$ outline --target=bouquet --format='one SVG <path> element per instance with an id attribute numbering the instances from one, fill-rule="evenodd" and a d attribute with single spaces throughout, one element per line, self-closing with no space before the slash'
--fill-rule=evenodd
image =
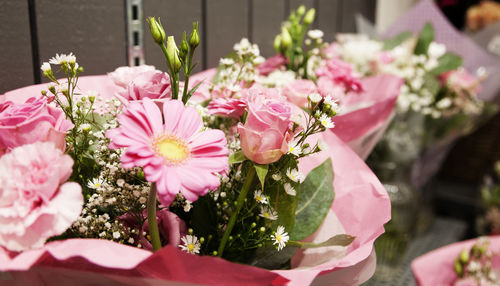
<path id="1" fill-rule="evenodd" d="M 239 276 L 250 284 L 310 283 L 317 275 L 357 264 L 369 256 L 374 239 L 383 232 L 382 226 L 388 219 L 388 201 L 382 187 L 365 166 L 333 136 L 321 136 L 325 130 L 332 127 L 338 105 L 333 99 L 310 92 L 306 97 L 306 106 L 298 107 L 285 100 L 279 89 L 251 84 L 253 65 L 257 60 L 254 46 L 244 41 L 237 46 L 239 73 L 234 82 L 224 81 L 224 73 L 215 86 L 191 74 L 195 65 L 192 61 L 199 39 L 197 22 L 188 38 L 185 32 L 179 48 L 172 36 L 167 38 L 160 22 L 153 18 L 148 18 L 152 37 L 165 55 L 168 73 L 161 72 L 150 66 L 122 67 L 109 74 L 109 78 L 79 77 L 83 70 L 73 55 L 57 55 L 41 67 L 43 74 L 53 82 L 38 95 L 23 102 L 3 101 L 1 110 L 2 124 L 0 167 L 4 169 L 1 195 L 5 200 L 0 210 L 2 215 L 0 269 L 7 271 L 33 270 L 31 278 L 41 275 L 49 279 L 62 279 L 57 267 L 63 265 L 72 270 L 76 263 L 94 274 L 84 279 L 97 279 L 100 274 L 111 280 L 124 281 L 126 276 L 210 284 L 233 283 Z M 374 206 L 367 200 L 363 211 L 356 215 L 344 207 L 358 200 L 368 191 L 375 200 Z M 339 283 L 365 280 L 372 274 L 358 271 L 337 279 Z M 184 275 L 190 264 L 201 265 L 210 272 L 197 275 Z M 343 170 L 336 162 L 348 162 L 357 172 Z M 377 218 L 361 219 L 363 213 L 376 210 Z M 221 259 L 275 270 L 271 272 L 257 268 L 230 263 Z M 45 274 L 37 273 L 37 267 L 56 266 Z M 127 255 L 126 261 L 116 261 L 117 252 Z M 207 93 L 220 95 L 206 100 Z M 58 79 L 57 72 L 62 72 L 66 79 Z M 87 87 L 100 87 L 101 91 L 92 91 Z M 179 80 L 181 73 L 186 77 L 184 83 Z M 113 269 L 123 276 L 112 276 Z M 286 270 L 300 265 L 301 270 Z M 359 175 L 368 178 L 359 183 Z M 334 202 L 334 185 L 337 196 Z"/>

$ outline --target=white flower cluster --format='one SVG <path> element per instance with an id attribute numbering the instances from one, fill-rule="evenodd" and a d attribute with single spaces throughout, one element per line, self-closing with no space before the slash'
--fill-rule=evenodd
<path id="1" fill-rule="evenodd" d="M 288 70 L 281 70 L 277 69 L 266 76 L 260 76 L 257 80 L 257 82 L 264 86 L 269 87 L 274 87 L 279 88 L 284 86 L 295 80 L 297 75 L 294 71 Z"/>
<path id="2" fill-rule="evenodd" d="M 370 75 L 372 72 L 372 64 L 376 59 L 376 55 L 381 52 L 383 46 L 381 42 L 375 40 L 371 40 L 367 35 L 358 35 L 340 34 L 337 38 L 339 45 L 336 46 L 335 52 L 338 53 L 343 60 L 351 63 L 355 71 L 364 75 Z"/>

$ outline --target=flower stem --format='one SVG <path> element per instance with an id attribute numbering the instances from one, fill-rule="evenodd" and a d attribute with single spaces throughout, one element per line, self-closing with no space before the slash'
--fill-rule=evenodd
<path id="1" fill-rule="evenodd" d="M 218 249 L 217 254 L 220 258 L 222 256 L 224 249 L 229 238 L 231 232 L 234 227 L 236 220 L 241 209 L 243 205 L 244 201 L 253 182 L 256 172 L 254 167 L 251 167 L 249 171 L 245 182 L 238 196 L 237 201 L 236 209 L 232 213 L 227 226 L 224 233 Z"/>
<path id="2" fill-rule="evenodd" d="M 151 241 L 153 249 L 153 251 L 157 251 L 161 248 L 161 244 L 156 216 L 156 185 L 157 184 L 153 183 L 150 190 L 147 203 L 147 216 L 149 229 L 149 233 L 151 237 Z"/>

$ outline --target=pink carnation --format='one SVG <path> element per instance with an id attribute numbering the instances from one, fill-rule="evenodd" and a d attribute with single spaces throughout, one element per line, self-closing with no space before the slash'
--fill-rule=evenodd
<path id="1" fill-rule="evenodd" d="M 453 89 L 453 88 L 457 88 L 469 91 L 473 94 L 477 94 L 481 91 L 480 80 L 476 77 L 469 73 L 465 68 L 459 68 L 461 69 L 450 71 L 445 73 L 440 76 L 441 82 L 446 85 Z"/>
<path id="2" fill-rule="evenodd" d="M 127 66 L 119 67 L 114 71 L 110 73 L 108 73 L 108 75 L 115 84 L 121 87 L 126 88 L 129 83 L 130 83 L 140 74 L 147 71 L 154 71 L 155 67 L 154 66 L 146 65 L 139 65 L 141 66 L 129 67 Z"/>
<path id="3" fill-rule="evenodd" d="M 162 99 L 170 97 L 171 91 L 170 81 L 168 75 L 163 72 L 155 70 L 150 71 L 146 71 L 139 74 L 126 86 L 126 89 L 118 94 L 118 98 L 122 101 L 126 102 L 130 101 L 141 100 L 145 98 L 156 99 Z"/>
<path id="4" fill-rule="evenodd" d="M 180 100 L 167 100 L 163 102 L 163 116 L 159 107 L 150 98 L 144 98 L 144 100 L 131 102 L 127 107 L 118 117 L 119 127 L 108 131 L 106 135 L 111 141 L 109 149 L 127 148 L 121 158 L 123 168 L 129 168 L 137 166 L 142 167 L 148 181 L 156 183 L 159 199 L 163 205 L 168 206 L 179 192 L 189 201 L 196 201 L 199 196 L 205 195 L 208 191 L 218 188 L 220 181 L 216 174 L 227 172 L 228 168 L 228 154 L 227 143 L 224 133 L 219 130 L 208 130 L 202 131 L 203 124 L 200 116 L 194 107 L 185 107 Z"/>
<path id="5" fill-rule="evenodd" d="M 278 161 L 282 155 L 287 153 L 288 149 L 288 143 L 291 139 L 290 128 L 293 124 L 291 120 L 292 113 L 292 109 L 279 93 L 278 89 L 254 88 L 248 89 L 248 114 L 244 125 L 239 123 L 237 127 L 240 135 L 241 148 L 247 158 L 259 164 L 269 164 Z"/>
<path id="6" fill-rule="evenodd" d="M 327 78 L 331 80 L 335 83 L 343 86 L 346 92 L 352 91 L 355 92 L 361 92 L 364 90 L 361 82 L 359 77 L 354 74 L 352 68 L 349 64 L 337 59 L 331 59 L 327 61 L 325 66 L 321 67 L 316 70 L 316 75 L 320 78 Z"/>
<path id="7" fill-rule="evenodd" d="M 265 76 L 268 75 L 275 70 L 285 65 L 286 61 L 286 60 L 282 55 L 278 54 L 269 58 L 264 62 L 257 67 L 258 70 L 260 74 Z"/>
<path id="8" fill-rule="evenodd" d="M 209 114 L 217 115 L 221 115 L 237 119 L 241 117 L 245 112 L 247 104 L 245 99 L 227 98 L 228 99 L 222 98 L 216 98 L 211 101 L 207 107 Z"/>
<path id="9" fill-rule="evenodd" d="M 185 222 L 175 214 L 165 209 L 157 211 L 156 215 L 159 232 L 161 236 L 167 245 L 171 245 L 177 247 L 181 241 L 181 237 L 187 234 L 187 228 Z M 128 214 L 121 217 L 121 218 L 127 225 L 133 229 L 140 229 L 139 234 L 135 238 L 135 242 L 141 244 L 143 249 L 152 250 L 151 242 L 142 234 L 144 233 L 148 234 L 149 232 L 148 220 L 146 218 L 146 211 L 145 211 L 141 222 L 144 224 L 139 225 L 137 218 Z"/>
<path id="10" fill-rule="evenodd" d="M 0 104 L 0 154 L 7 152 L 11 149 L 26 144 L 42 141 L 42 142 L 49 141 L 54 143 L 59 148 L 64 150 L 66 133 L 69 129 L 73 128 L 73 124 L 65 118 L 65 114 L 61 109 L 49 106 L 45 97 L 31 97 L 26 102 L 21 104 L 8 101 Z"/>
<path id="11" fill-rule="evenodd" d="M 83 204 L 83 199 L 80 186 L 76 183 L 71 182 L 65 183 L 71 174 L 73 162 L 70 156 L 63 154 L 61 150 L 56 148 L 54 144 L 49 142 L 39 142 L 15 148 L 9 153 L 0 158 L 0 244 L 10 250 L 19 251 L 41 247 L 48 238 L 63 233 L 79 217 Z"/>
<path id="12" fill-rule="evenodd" d="M 308 96 L 313 93 L 317 93 L 318 91 L 313 81 L 302 79 L 298 79 L 300 80 L 295 80 L 289 83 L 283 87 L 283 95 L 287 97 L 288 100 L 293 103 L 300 107 L 307 107 L 308 103 Z"/>

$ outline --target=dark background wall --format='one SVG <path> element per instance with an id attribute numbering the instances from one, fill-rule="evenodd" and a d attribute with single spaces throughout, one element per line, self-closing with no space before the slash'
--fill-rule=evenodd
<path id="1" fill-rule="evenodd" d="M 103 74 L 128 63 L 126 0 L 0 0 L 0 94 L 16 88 L 44 81 L 39 70 L 41 63 L 49 59 L 57 53 L 74 53 L 85 70 L 84 75 Z M 217 65 L 219 58 L 231 51 L 234 43 L 245 37 L 258 44 L 264 57 L 273 54 L 272 41 L 280 29 L 280 24 L 292 9 L 296 8 L 301 4 L 317 9 L 317 17 L 313 26 L 325 31 L 325 40 L 332 41 L 336 32 L 355 32 L 354 15 L 360 13 L 373 21 L 375 9 L 375 0 L 175 0 L 142 0 L 142 21 L 148 16 L 160 16 L 167 35 L 174 35 L 178 43 L 183 30 L 190 31 L 192 21 L 199 20 L 202 41 L 197 54 L 198 70 L 209 68 Z M 163 57 L 159 49 L 150 38 L 145 21 L 143 25 L 144 35 L 143 41 L 145 62 L 164 70 Z"/>

